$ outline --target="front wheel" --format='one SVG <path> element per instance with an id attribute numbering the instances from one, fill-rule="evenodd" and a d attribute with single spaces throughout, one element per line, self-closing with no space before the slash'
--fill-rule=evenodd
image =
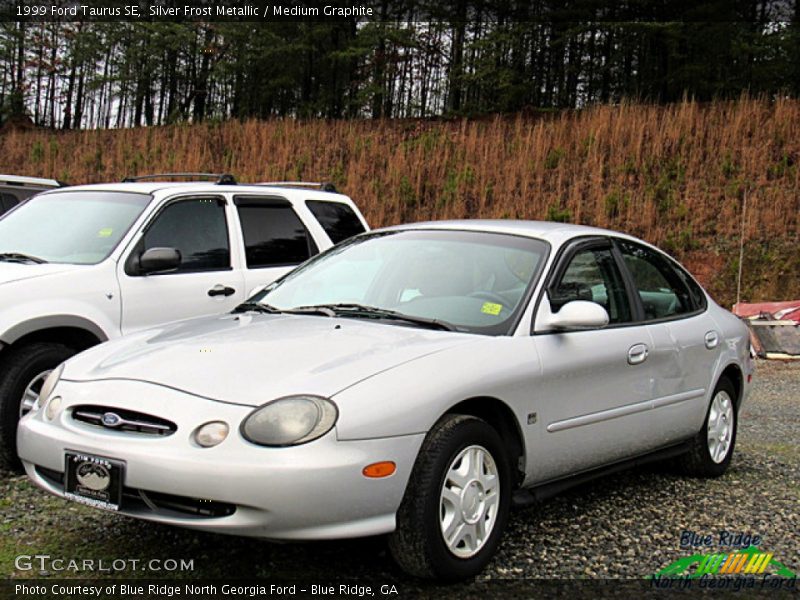
<path id="1" fill-rule="evenodd" d="M 681 465 L 685 473 L 697 477 L 718 477 L 725 473 L 731 461 L 735 444 L 738 422 L 737 408 L 735 403 L 736 391 L 730 380 L 722 377 L 714 390 L 703 427 L 694 439 L 690 451 L 681 458 Z"/>
<path id="2" fill-rule="evenodd" d="M 509 463 L 506 449 L 497 431 L 481 419 L 463 415 L 447 415 L 434 426 L 423 443 L 397 516 L 397 530 L 389 537 L 389 546 L 393 557 L 403 570 L 414 576 L 454 581 L 476 576 L 486 565 L 498 548 L 508 517 L 511 492 Z"/>
<path id="3" fill-rule="evenodd" d="M 19 419 L 30 411 L 38 397 L 41 387 L 50 371 L 76 352 L 63 344 L 41 342 L 24 345 L 18 348 L 12 347 L 4 352 L 3 359 L 0 363 L 0 467 L 20 471 L 21 465 L 16 452 L 16 430 Z"/>

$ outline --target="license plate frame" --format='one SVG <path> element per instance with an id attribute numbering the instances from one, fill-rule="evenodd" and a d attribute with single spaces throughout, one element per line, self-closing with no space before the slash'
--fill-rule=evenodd
<path id="1" fill-rule="evenodd" d="M 75 451 L 65 451 L 65 460 L 64 494 L 66 498 L 97 508 L 112 511 L 118 511 L 121 505 L 125 466 L 124 462 L 117 460 Z"/>

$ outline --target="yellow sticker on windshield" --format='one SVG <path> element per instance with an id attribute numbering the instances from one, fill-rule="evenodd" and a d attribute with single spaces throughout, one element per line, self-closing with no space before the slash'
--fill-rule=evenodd
<path id="1" fill-rule="evenodd" d="M 496 316 L 499 315 L 502 309 L 502 305 L 497 303 L 485 302 L 482 307 L 481 312 L 487 314 Z"/>
<path id="2" fill-rule="evenodd" d="M 111 236 L 113 232 L 113 228 L 103 228 L 98 231 L 98 237 L 102 238 L 106 238 Z"/>

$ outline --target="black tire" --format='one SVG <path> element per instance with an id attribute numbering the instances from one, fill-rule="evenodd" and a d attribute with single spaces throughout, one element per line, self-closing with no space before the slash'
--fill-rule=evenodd
<path id="1" fill-rule="evenodd" d="M 394 559 L 402 569 L 411 575 L 426 579 L 438 579 L 451 582 L 474 577 L 484 568 L 494 555 L 501 540 L 508 518 L 511 496 L 511 478 L 507 451 L 497 431 L 484 421 L 475 417 L 462 415 L 446 415 L 429 432 L 418 455 L 402 502 L 397 514 L 397 530 L 389 536 L 389 549 Z M 460 452 L 471 445 L 480 445 L 491 455 L 497 469 L 500 493 L 495 524 L 486 540 L 474 556 L 461 559 L 448 549 L 440 529 L 440 493 L 449 468 Z"/>
<path id="2" fill-rule="evenodd" d="M 728 379 L 724 377 L 719 380 L 712 394 L 711 399 L 702 428 L 692 442 L 692 446 L 689 452 L 679 458 L 678 464 L 684 474 L 694 477 L 703 478 L 714 478 L 719 477 L 725 473 L 729 466 L 733 455 L 738 427 L 738 418 L 737 395 L 733 383 Z M 727 453 L 721 462 L 716 462 L 712 459 L 708 441 L 708 425 L 714 399 L 721 392 L 726 392 L 732 404 L 732 429 L 730 443 Z"/>
<path id="3" fill-rule="evenodd" d="M 21 464 L 17 455 L 16 444 L 16 433 L 22 396 L 27 386 L 36 375 L 54 368 L 74 354 L 74 350 L 61 344 L 40 342 L 23 345 L 17 348 L 13 347 L 3 352 L 0 362 L 0 467 L 17 472 L 21 472 Z"/>

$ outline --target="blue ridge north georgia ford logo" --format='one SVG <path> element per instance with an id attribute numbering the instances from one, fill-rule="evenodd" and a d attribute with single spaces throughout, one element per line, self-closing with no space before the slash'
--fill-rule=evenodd
<path id="1" fill-rule="evenodd" d="M 111 480 L 111 476 L 109 470 L 104 466 L 95 462 L 84 462 L 77 467 L 76 474 L 76 478 L 81 485 L 93 491 L 101 491 L 105 490 L 109 487 Z"/>

